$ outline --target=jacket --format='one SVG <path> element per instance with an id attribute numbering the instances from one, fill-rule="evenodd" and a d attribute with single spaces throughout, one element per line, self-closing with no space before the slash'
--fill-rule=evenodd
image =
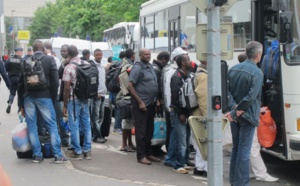
<path id="1" fill-rule="evenodd" d="M 170 88 L 171 86 L 171 103 L 170 107 L 174 109 L 179 115 L 183 114 L 187 116 L 189 116 L 189 111 L 187 108 L 183 108 L 181 105 L 180 101 L 181 97 L 180 94 L 180 89 L 183 85 L 183 81 L 187 79 L 190 75 L 188 74 L 190 73 L 186 74 L 178 68 L 173 75 L 171 79 Z"/>
<path id="2" fill-rule="evenodd" d="M 232 118 L 236 119 L 236 110 L 241 110 L 245 112 L 240 116 L 254 126 L 258 126 L 259 122 L 259 118 L 261 101 L 261 91 L 263 83 L 263 74 L 262 72 L 253 61 L 248 59 L 244 62 L 236 65 L 231 68 L 228 73 L 228 79 L 229 83 L 228 92 L 228 105 L 229 109 L 231 109 L 230 113 Z"/>
<path id="3" fill-rule="evenodd" d="M 19 99 L 20 97 L 20 101 L 22 108 L 24 105 L 24 97 L 29 96 L 33 97 L 34 98 L 50 98 L 55 101 L 57 95 L 59 83 L 58 76 L 58 72 L 56 64 L 54 58 L 51 56 L 44 55 L 41 59 L 41 61 L 45 76 L 47 80 L 48 84 L 48 88 L 47 88 L 40 90 L 27 90 L 25 86 L 24 79 L 24 74 L 22 71 L 21 76 L 19 82 L 18 93 Z M 33 59 L 35 59 L 39 57 L 44 54 L 40 50 L 33 55 Z"/>
<path id="4" fill-rule="evenodd" d="M 162 88 L 163 83 L 162 76 L 163 65 L 158 62 L 159 61 L 154 60 L 153 61 L 152 65 L 154 70 L 157 77 L 158 91 L 158 100 L 162 100 L 163 98 L 163 86 Z"/>
<path id="5" fill-rule="evenodd" d="M 4 63 L 1 59 L 0 61 L 0 73 L 6 84 L 7 88 L 10 88 L 11 84 L 7 74 L 4 66 Z M 1 79 L 0 77 L 0 81 L 1 83 Z"/>
<path id="6" fill-rule="evenodd" d="M 197 97 L 198 103 L 199 106 L 194 110 L 192 112 L 192 116 L 207 116 L 207 72 L 205 69 L 198 67 L 197 70 L 195 80 L 195 92 Z"/>

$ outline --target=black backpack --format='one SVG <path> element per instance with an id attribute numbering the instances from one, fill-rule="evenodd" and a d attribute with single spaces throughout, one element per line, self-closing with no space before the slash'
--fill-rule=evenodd
<path id="1" fill-rule="evenodd" d="M 88 63 L 84 63 L 82 59 L 80 64 L 73 62 L 71 63 L 77 66 L 76 69 L 76 74 L 77 80 L 75 86 L 73 90 L 74 93 L 78 99 L 86 99 L 93 98 L 97 97 L 98 93 L 98 87 L 99 83 L 98 74 L 98 70 L 96 66 L 93 62 Z"/>
<path id="2" fill-rule="evenodd" d="M 106 76 L 106 87 L 109 92 L 114 93 L 118 93 L 120 90 L 119 76 L 121 72 L 122 68 L 122 63 L 120 62 L 113 62 L 110 66 L 108 72 Z"/>
<path id="3" fill-rule="evenodd" d="M 28 58 L 27 60 L 23 62 L 23 66 L 24 70 L 23 69 L 24 76 L 24 80 L 25 86 L 27 90 L 40 90 L 48 87 L 48 82 L 45 76 L 44 70 L 42 65 L 41 60 L 44 56 L 45 55 L 41 55 L 41 56 L 36 59 L 35 59 L 32 57 Z"/>

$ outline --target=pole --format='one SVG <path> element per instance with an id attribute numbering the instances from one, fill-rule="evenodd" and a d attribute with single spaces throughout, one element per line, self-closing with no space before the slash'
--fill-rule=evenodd
<path id="1" fill-rule="evenodd" d="M 12 52 L 11 50 L 12 54 L 14 50 L 14 25 L 15 27 L 14 21 L 13 12 L 15 12 L 15 10 L 11 10 L 12 14 Z"/>
<path id="2" fill-rule="evenodd" d="M 207 120 L 208 126 L 208 186 L 223 186 L 223 162 L 222 139 L 222 114 L 221 110 L 215 110 L 212 106 L 213 102 L 212 100 L 213 96 L 221 96 L 221 58 L 220 35 L 220 7 L 214 5 L 213 0 L 208 0 L 207 32 L 207 42 L 208 56 L 207 55 L 208 66 L 208 122 Z"/>

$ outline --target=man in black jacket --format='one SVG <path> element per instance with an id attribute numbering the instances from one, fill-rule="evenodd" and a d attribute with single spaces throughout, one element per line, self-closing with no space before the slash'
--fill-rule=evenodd
<path id="1" fill-rule="evenodd" d="M 58 89 L 58 73 L 56 64 L 53 57 L 44 55 L 44 46 L 42 41 L 36 40 L 33 45 L 33 49 L 34 53 L 31 64 L 27 62 L 23 61 L 24 64 L 21 75 L 19 82 L 18 95 L 20 97 L 21 111 L 22 115 L 25 115 L 28 131 L 29 138 L 30 140 L 33 153 L 33 163 L 40 163 L 43 159 L 43 155 L 41 151 L 41 146 L 38 134 L 37 125 L 37 114 L 38 110 L 41 115 L 50 134 L 51 140 L 51 145 L 53 153 L 55 158 L 54 162 L 58 164 L 68 160 L 62 154 L 60 147 L 60 143 L 61 143 L 57 128 L 55 110 L 54 111 L 53 100 L 56 98 Z M 38 76 L 39 78 L 32 78 L 32 76 L 28 75 L 33 69 L 34 66 L 36 69 L 39 64 L 37 60 L 39 60 L 41 64 L 44 75 L 47 82 L 47 87 L 40 87 L 36 86 L 34 90 L 31 86 L 34 84 L 31 84 L 32 79 L 38 79 L 38 82 L 43 82 L 41 76 Z"/>
<path id="2" fill-rule="evenodd" d="M 6 71 L 4 64 L 4 63 L 1 59 L 0 62 L 0 73 L 5 82 L 8 89 L 10 89 L 11 84 L 7 74 Z M 0 81 L 1 83 L 1 79 L 0 77 Z"/>

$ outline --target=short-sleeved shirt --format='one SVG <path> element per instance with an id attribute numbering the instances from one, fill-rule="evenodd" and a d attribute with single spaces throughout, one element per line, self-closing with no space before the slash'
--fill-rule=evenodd
<path id="1" fill-rule="evenodd" d="M 133 66 L 130 73 L 129 78 L 129 82 L 132 82 L 134 86 L 135 90 L 137 94 L 145 104 L 147 106 L 153 104 L 156 100 L 156 99 L 158 92 L 157 78 L 152 66 L 150 63 L 140 62 L 136 62 Z M 138 104 L 136 100 L 132 97 L 132 102 L 133 106 Z"/>

